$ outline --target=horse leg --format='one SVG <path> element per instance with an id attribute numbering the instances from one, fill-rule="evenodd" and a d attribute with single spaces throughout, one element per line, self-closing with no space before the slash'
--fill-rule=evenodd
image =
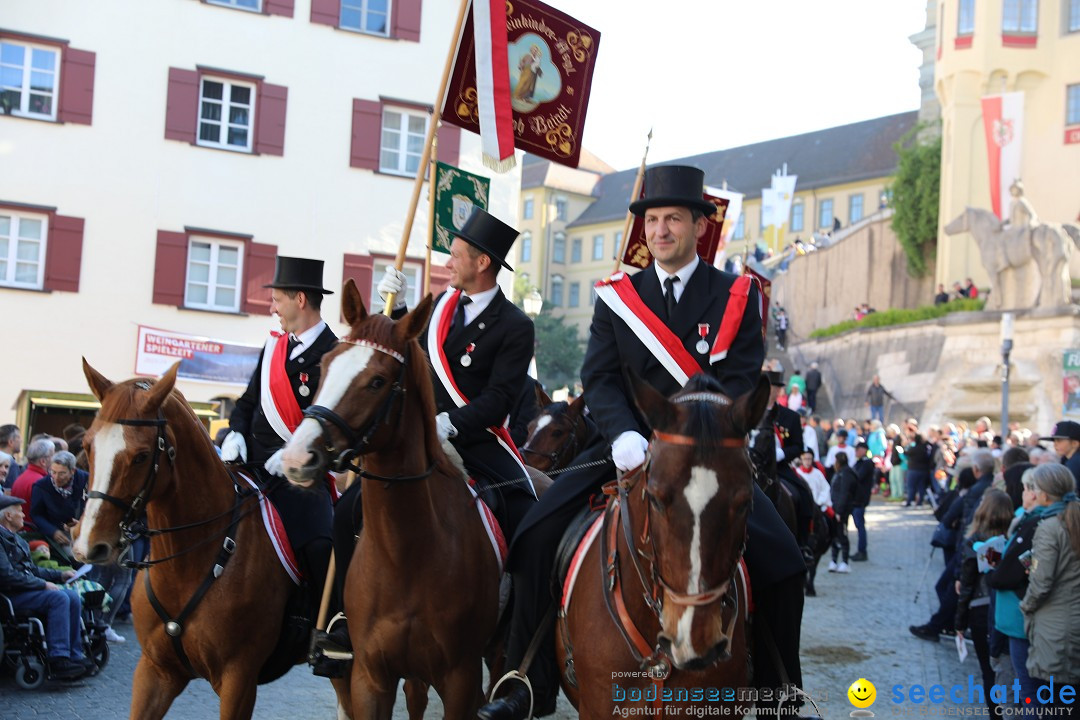
<path id="1" fill-rule="evenodd" d="M 383 678 L 381 682 L 375 679 L 366 668 L 354 661 L 351 681 L 352 713 L 353 720 L 391 720 L 398 682 L 396 678 L 391 682 L 387 679 Z"/>
<path id="2" fill-rule="evenodd" d="M 159 720 L 165 716 L 174 700 L 186 687 L 190 680 L 163 671 L 155 666 L 143 655 L 138 662 L 134 674 L 130 712 L 130 718 L 141 720 Z"/>
<path id="3" fill-rule="evenodd" d="M 428 685 L 419 679 L 407 679 L 404 684 L 404 691 L 406 699 L 406 705 L 410 720 L 422 720 L 428 704 Z"/>
<path id="4" fill-rule="evenodd" d="M 470 720 L 476 717 L 476 712 L 482 703 L 483 695 L 482 667 L 480 661 L 462 663 L 448 673 L 437 687 L 444 706 L 444 719 L 449 720 Z"/>
<path id="5" fill-rule="evenodd" d="M 220 703 L 220 720 L 248 720 L 252 717 L 256 700 L 258 667 L 238 665 L 230 666 L 226 672 L 214 686 L 214 690 L 218 694 Z"/>
<path id="6" fill-rule="evenodd" d="M 348 678 L 331 678 L 330 680 L 336 694 L 337 700 L 338 720 L 352 720 L 352 704 L 351 699 L 350 684 Z"/>

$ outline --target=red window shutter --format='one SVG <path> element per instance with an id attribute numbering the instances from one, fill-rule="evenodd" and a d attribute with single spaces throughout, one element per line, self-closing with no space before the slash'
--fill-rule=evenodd
<path id="1" fill-rule="evenodd" d="M 270 290 L 262 286 L 272 283 L 276 264 L 277 245 L 248 242 L 246 245 L 244 274 L 245 278 L 245 293 L 241 308 L 244 313 L 268 315 L 270 311 Z"/>
<path id="2" fill-rule="evenodd" d="M 333 27 L 338 27 L 340 18 L 340 0 L 312 0 L 310 21 L 313 23 L 329 25 Z"/>
<path id="3" fill-rule="evenodd" d="M 392 33 L 393 37 L 403 40 L 419 42 L 420 38 L 422 7 L 422 0 L 397 0 L 394 15 L 394 25 Z"/>
<path id="4" fill-rule="evenodd" d="M 460 156 L 461 129 L 455 126 L 445 124 L 441 124 L 437 132 L 438 147 L 437 148 L 438 160 L 443 163 L 457 166 Z"/>
<path id="5" fill-rule="evenodd" d="M 343 284 L 347 279 L 352 278 L 356 284 L 365 307 L 369 305 L 372 292 L 374 258 L 370 255 L 363 255 L 345 254 L 343 265 Z M 373 310 L 369 307 L 369 313 Z"/>
<path id="6" fill-rule="evenodd" d="M 165 138 L 195 143 L 198 113 L 199 91 L 198 72 L 169 67 Z"/>
<path id="7" fill-rule="evenodd" d="M 188 236 L 184 233 L 158 231 L 154 275 L 153 303 L 181 307 L 184 302 L 188 248 Z"/>
<path id="8" fill-rule="evenodd" d="M 264 11 L 270 15 L 280 15 L 291 18 L 294 16 L 294 12 L 295 0 L 264 0 Z"/>
<path id="9" fill-rule="evenodd" d="M 448 288 L 450 280 L 450 271 L 444 266 L 432 263 L 430 270 L 430 292 L 434 297 Z"/>
<path id="10" fill-rule="evenodd" d="M 78 292 L 79 285 L 84 227 L 84 218 L 79 218 L 54 215 L 50 218 L 46 251 L 44 281 L 44 289 L 54 291 Z"/>
<path id="11" fill-rule="evenodd" d="M 284 152 L 285 130 L 287 98 L 288 91 L 287 87 L 260 83 L 256 111 L 256 134 L 254 146 L 255 153 L 260 154 L 282 156 Z"/>
<path id="12" fill-rule="evenodd" d="M 67 48 L 62 52 L 60 97 L 57 117 L 58 121 L 90 125 L 92 118 L 93 96 L 96 53 Z"/>
<path id="13" fill-rule="evenodd" d="M 380 102 L 375 101 L 353 99 L 353 114 L 352 135 L 350 155 L 350 167 L 377 170 L 379 166 L 379 157 L 382 111 Z"/>

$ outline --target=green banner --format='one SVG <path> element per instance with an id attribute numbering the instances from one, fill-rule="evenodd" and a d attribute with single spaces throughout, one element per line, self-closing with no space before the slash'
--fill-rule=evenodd
<path id="1" fill-rule="evenodd" d="M 433 250 L 449 254 L 452 237 L 450 233 L 460 229 L 471 213 L 475 205 L 487 211 L 490 183 L 489 179 L 462 170 L 453 166 L 438 162 L 436 171 L 437 179 L 435 187 L 435 212 L 434 235 L 431 240 Z"/>

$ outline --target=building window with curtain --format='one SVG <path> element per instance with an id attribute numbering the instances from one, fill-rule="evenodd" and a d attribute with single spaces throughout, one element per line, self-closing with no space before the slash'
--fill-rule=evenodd
<path id="1" fill-rule="evenodd" d="M 560 232 L 555 234 L 553 243 L 552 262 L 561 263 L 566 263 L 566 239 L 564 234 Z"/>
<path id="2" fill-rule="evenodd" d="M 957 36 L 967 36 L 974 34 L 975 4 L 975 0 L 960 0 L 958 8 Z"/>
<path id="3" fill-rule="evenodd" d="M 562 307 L 563 301 L 563 291 L 564 281 L 561 275 L 554 275 L 551 279 L 551 284 L 550 301 L 553 307 Z"/>
<path id="4" fill-rule="evenodd" d="M 1037 0 L 1004 0 L 1002 26 L 1002 32 L 1006 34 L 1035 34 L 1037 30 Z"/>

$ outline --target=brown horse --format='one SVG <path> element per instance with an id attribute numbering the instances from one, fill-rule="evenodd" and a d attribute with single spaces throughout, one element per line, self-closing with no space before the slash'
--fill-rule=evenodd
<path id="1" fill-rule="evenodd" d="M 137 534 L 151 535 L 151 566 L 138 575 L 132 596 L 133 617 L 142 652 L 134 674 L 130 717 L 145 720 L 161 719 L 193 677 L 206 678 L 220 698 L 221 719 L 251 718 L 261 673 L 272 679 L 306 658 L 306 645 L 295 646 L 274 671 L 268 665 L 283 632 L 287 599 L 293 587 L 262 526 L 256 495 L 239 491 L 203 426 L 175 386 L 177 364 L 158 381 L 138 379 L 113 384 L 83 360 L 84 374 L 102 406 L 84 439 L 90 465 L 91 489 L 74 550 L 78 560 L 101 564 L 115 562 Z M 335 683 L 341 707 L 348 707 L 348 687 L 343 681 Z M 156 603 L 171 621 L 167 623 L 152 606 Z M 140 529 L 143 510 L 148 528 Z"/>
<path id="2" fill-rule="evenodd" d="M 529 424 L 527 440 L 521 450 L 523 456 L 530 466 L 544 473 L 563 470 L 587 446 L 595 427 L 585 416 L 585 402 L 583 394 L 571 402 L 553 402 L 538 386 L 536 390 L 540 412 Z"/>
<path id="3" fill-rule="evenodd" d="M 622 477 L 593 544 L 584 557 L 576 587 L 557 624 L 556 639 L 564 690 L 584 718 L 605 718 L 622 709 L 645 704 L 665 705 L 664 698 L 680 700 L 678 708 L 714 706 L 726 699 L 695 689 L 744 688 L 749 680 L 747 598 L 739 568 L 753 495 L 753 472 L 745 445 L 746 434 L 755 426 L 769 400 L 770 384 L 764 377 L 755 389 L 734 401 L 717 391 L 716 382 L 699 374 L 669 401 L 645 382 L 634 376 L 630 382 L 636 402 L 654 430 L 645 469 Z M 750 703 L 738 705 L 744 713 Z"/>
<path id="4" fill-rule="evenodd" d="M 285 449 L 284 464 L 288 478 L 298 484 L 310 484 L 333 462 L 338 466 L 363 456 L 363 529 L 346 576 L 345 605 L 354 653 L 351 681 L 354 717 L 375 720 L 390 719 L 399 680 L 405 677 L 432 685 L 442 699 L 447 719 L 460 720 L 473 717 L 482 700 L 482 655 L 497 626 L 500 567 L 465 480 L 443 452 L 434 426 L 436 409 L 427 360 L 416 338 L 424 329 L 433 307 L 430 295 L 397 323 L 383 315 L 368 315 L 355 284 L 349 279 L 343 290 L 343 312 L 351 331 L 323 360 L 323 378 L 310 416 L 304 420 Z M 410 714 L 417 712 L 407 682 L 406 691 Z"/>

